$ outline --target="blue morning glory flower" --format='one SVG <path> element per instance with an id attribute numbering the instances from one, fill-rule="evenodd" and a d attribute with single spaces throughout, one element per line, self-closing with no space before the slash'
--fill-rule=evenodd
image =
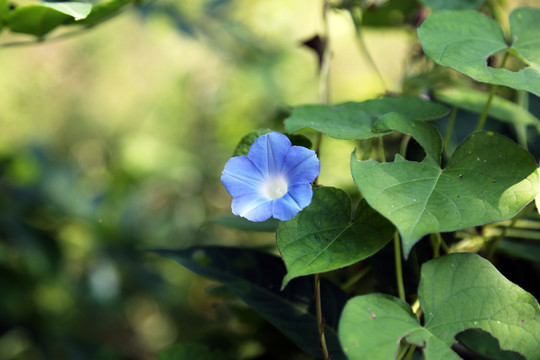
<path id="1" fill-rule="evenodd" d="M 232 206 L 232 212 L 251 221 L 258 222 L 266 220 L 272 217 L 285 221 L 293 218 L 298 212 L 311 203 L 313 193 L 311 183 L 320 174 L 320 163 L 315 151 L 299 146 L 292 146 L 288 137 L 280 133 L 274 132 L 259 136 L 249 150 L 248 155 L 233 157 L 226 164 L 222 174 L 221 180 L 227 191 L 233 197 Z"/>

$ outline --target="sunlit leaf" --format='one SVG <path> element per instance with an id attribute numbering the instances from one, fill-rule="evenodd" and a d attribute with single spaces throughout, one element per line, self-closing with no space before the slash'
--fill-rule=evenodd
<path id="1" fill-rule="evenodd" d="M 287 132 L 293 132 L 304 129 L 311 129 L 323 132 L 329 136 L 340 139 L 365 139 L 386 134 L 372 131 L 376 121 L 391 113 L 398 113 L 393 116 L 402 116 L 417 120 L 429 120 L 439 118 L 447 114 L 448 109 L 442 105 L 415 97 L 389 97 L 359 102 L 349 102 L 337 105 L 307 105 L 294 107 L 291 116 L 284 121 Z"/>
<path id="2" fill-rule="evenodd" d="M 397 351 L 399 341 L 403 339 L 422 348 L 426 359 L 433 360 L 460 359 L 449 347 L 455 342 L 455 335 L 468 328 L 477 328 L 488 332 L 498 339 L 502 349 L 518 352 L 528 358 L 535 358 L 540 350 L 540 307 L 533 296 L 502 276 L 490 262 L 474 254 L 451 254 L 429 261 L 423 265 L 419 293 L 420 304 L 424 314 L 425 325 L 421 326 L 417 318 L 405 302 L 387 295 L 373 294 L 353 298 L 347 304 L 340 319 L 339 334 L 344 351 L 350 360 L 359 359 L 393 359 Z"/>
<path id="3" fill-rule="evenodd" d="M 538 194 L 539 178 L 535 160 L 529 153 L 504 136 L 489 132 L 479 132 L 471 135 L 458 147 L 446 168 L 442 169 L 427 157 L 421 162 L 408 161 L 397 155 L 393 163 L 380 163 L 374 160 L 360 161 L 353 154 L 351 158 L 351 167 L 354 180 L 369 204 L 397 227 L 402 237 L 403 249 L 406 255 L 422 236 L 432 233 L 457 230 L 463 228 L 508 219 L 516 214 Z"/>
<path id="4" fill-rule="evenodd" d="M 288 272 L 283 281 L 283 287 L 292 279 L 299 276 L 325 272 L 350 265 L 372 255 L 382 248 L 392 238 L 395 228 L 391 223 L 371 208 L 365 201 L 361 201 L 353 216 L 351 212 L 351 201 L 347 193 L 339 189 L 326 187 L 315 188 L 312 203 L 294 218 L 279 225 L 277 232 L 277 244 L 287 267 Z"/>
<path id="5" fill-rule="evenodd" d="M 322 357 L 322 352 L 318 343 L 318 326 L 313 305 L 314 283 L 313 278 L 301 278 L 293 280 L 285 290 L 281 291 L 281 283 L 286 271 L 281 258 L 255 250 L 226 247 L 212 246 L 204 247 L 200 246 L 184 250 L 152 250 L 158 254 L 171 259 L 197 274 L 211 278 L 221 282 L 232 292 L 292 340 L 305 351 L 314 355 Z M 322 303 L 325 322 L 325 333 L 328 347 L 333 359 L 344 359 L 337 335 L 336 329 L 340 313 L 347 299 L 347 295 L 340 289 L 322 279 L 321 286 L 321 297 L 325 299 Z"/>
<path id="6" fill-rule="evenodd" d="M 446 11 L 434 13 L 427 18 L 419 28 L 417 32 L 426 55 L 438 64 L 456 69 L 477 81 L 507 86 L 515 89 L 528 91 L 540 96 L 540 39 L 537 35 L 540 31 L 540 9 L 520 8 L 513 11 L 510 16 L 510 26 L 512 43 L 508 47 L 501 29 L 495 21 L 476 11 Z M 510 50 L 529 66 L 516 72 L 501 68 L 488 67 L 486 59 L 490 56 L 506 50 Z"/>

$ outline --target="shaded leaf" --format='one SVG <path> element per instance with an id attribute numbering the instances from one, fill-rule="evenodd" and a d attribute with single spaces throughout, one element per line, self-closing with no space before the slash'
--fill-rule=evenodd
<path id="1" fill-rule="evenodd" d="M 426 55 L 438 64 L 456 69 L 477 81 L 507 86 L 515 89 L 528 91 L 540 96 L 540 39 L 537 35 L 540 31 L 540 9 L 520 8 L 513 11 L 510 16 L 510 26 L 512 42 L 509 47 L 506 42 L 502 30 L 495 21 L 476 11 L 444 11 L 431 14 L 418 29 L 417 33 Z M 516 72 L 500 68 L 492 68 L 487 65 L 487 57 L 509 49 L 529 66 Z"/>
<path id="2" fill-rule="evenodd" d="M 320 131 L 329 136 L 340 139 L 365 139 L 383 135 L 386 133 L 376 133 L 372 129 L 376 121 L 390 113 L 396 113 L 400 116 L 408 117 L 417 120 L 429 120 L 439 118 L 447 114 L 448 109 L 442 105 L 427 101 L 417 97 L 389 97 L 359 102 L 349 102 L 337 105 L 307 105 L 294 107 L 291 116 L 284 121 L 287 132 L 293 132 L 304 129 L 311 129 Z"/>
<path id="3" fill-rule="evenodd" d="M 478 328 L 488 332 L 498 338 L 502 349 L 519 352 L 529 358 L 535 358 L 540 350 L 540 307 L 533 296 L 509 281 L 488 261 L 474 254 L 451 254 L 429 261 L 423 265 L 419 293 L 420 304 L 424 314 L 425 326 L 421 326 L 417 318 L 405 302 L 387 295 L 373 294 L 353 298 L 347 304 L 340 319 L 339 335 L 345 352 L 349 359 L 389 359 L 395 356 L 400 338 L 422 347 L 426 360 L 460 359 L 450 348 L 456 334 L 468 328 Z"/>
<path id="4" fill-rule="evenodd" d="M 489 94 L 471 89 L 466 89 L 452 88 L 450 89 L 440 89 L 434 91 L 434 98 L 440 101 L 462 109 L 480 114 L 482 113 L 485 105 L 489 98 Z M 540 120 L 528 111 L 517 104 L 503 98 L 495 96 L 492 100 L 489 110 L 488 115 L 498 120 L 515 124 L 530 125 L 540 126 Z"/>
<path id="5" fill-rule="evenodd" d="M 491 360 L 526 360 L 521 354 L 512 351 L 502 350 L 500 347 L 499 341 L 489 333 L 480 329 L 473 328 L 475 329 L 468 329 L 462 332 L 458 333 L 455 337 L 458 341 L 468 349 L 479 355 Z"/>
<path id="6" fill-rule="evenodd" d="M 314 285 L 314 278 L 301 278 L 293 280 L 284 291 L 280 291 L 282 279 L 285 274 L 285 268 L 282 261 L 279 257 L 254 250 L 215 246 L 199 247 L 182 250 L 151 250 L 157 254 L 170 258 L 197 274 L 211 278 L 221 282 L 232 292 L 292 340 L 305 351 L 314 355 L 322 357 L 322 352 L 318 343 L 318 327 L 313 303 Z M 336 329 L 340 313 L 347 299 L 347 295 L 340 289 L 321 279 L 321 296 L 324 300 L 322 304 L 325 321 L 325 334 L 329 350 L 332 355 L 332 359 L 345 359 L 337 337 Z"/>
<path id="7" fill-rule="evenodd" d="M 408 161 L 397 155 L 393 163 L 380 163 L 374 160 L 360 161 L 352 154 L 351 167 L 354 180 L 369 204 L 397 227 L 402 237 L 403 252 L 407 255 L 416 242 L 423 236 L 431 233 L 457 230 L 463 228 L 508 219 L 516 214 L 537 195 L 540 184 L 535 160 L 529 153 L 504 136 L 489 132 L 478 132 L 471 135 L 458 147 L 446 168 L 442 169 L 427 157 L 421 162 Z"/>
<path id="8" fill-rule="evenodd" d="M 379 250 L 391 239 L 395 229 L 391 223 L 376 212 L 363 200 L 359 204 L 353 217 L 351 211 L 351 201 L 347 193 L 339 189 L 327 187 L 315 188 L 312 203 L 291 220 L 280 223 L 277 230 L 277 244 L 287 267 L 288 272 L 283 281 L 283 288 L 292 279 L 299 276 L 326 272 L 347 266 L 373 255 Z"/>

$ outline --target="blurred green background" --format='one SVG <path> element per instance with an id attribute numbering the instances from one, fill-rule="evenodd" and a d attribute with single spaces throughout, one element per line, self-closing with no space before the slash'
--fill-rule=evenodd
<path id="1" fill-rule="evenodd" d="M 26 38 L 0 33 L 0 247 L 0 359 L 153 359 L 162 350 L 176 343 L 206 344 L 241 359 L 308 358 L 269 325 L 235 298 L 209 296 L 208 289 L 219 292 L 213 283 L 192 274 L 171 261 L 146 253 L 145 248 L 183 248 L 196 244 L 263 246 L 275 251 L 273 235 L 234 232 L 206 222 L 214 216 L 230 214 L 230 199 L 218 180 L 224 165 L 242 136 L 257 128 L 281 129 L 287 106 L 318 102 L 317 58 L 302 42 L 321 31 L 321 1 L 257 0 L 186 1 L 160 0 L 133 7 L 99 27 L 70 38 L 26 46 L 2 46 Z M 345 12 L 332 12 L 330 19 L 332 49 L 332 101 L 361 100 L 381 94 L 386 90 L 359 51 L 355 40 L 353 23 Z M 366 43 L 390 91 L 400 91 L 409 60 L 419 49 L 413 26 L 389 27 L 364 30 Z M 324 138 L 321 183 L 346 188 L 354 186 L 349 174 L 349 156 L 356 144 Z M 409 21 L 407 12 L 392 13 L 398 24 Z M 420 5 L 408 0 L 409 11 L 417 11 Z"/>

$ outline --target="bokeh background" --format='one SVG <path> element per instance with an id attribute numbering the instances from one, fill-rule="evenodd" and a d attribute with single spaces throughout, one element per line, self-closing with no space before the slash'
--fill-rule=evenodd
<path id="1" fill-rule="evenodd" d="M 153 359 L 161 350 L 178 343 L 205 344 L 241 359 L 309 358 L 237 299 L 218 295 L 219 286 L 148 252 L 147 248 L 183 248 L 196 244 L 259 246 L 275 251 L 273 234 L 238 233 L 208 222 L 213 217 L 230 213 L 230 198 L 219 182 L 220 173 L 241 137 L 254 129 L 271 128 L 280 131 L 289 106 L 319 102 L 316 53 L 300 43 L 321 32 L 321 0 L 249 0 L 189 1 L 159 0 L 132 7 L 104 24 L 73 37 L 38 44 L 6 46 L 23 38 L 0 33 L 0 359 Z M 365 42 L 384 77 L 384 86 L 357 46 L 353 24 L 347 13 L 333 10 L 329 18 L 332 49 L 331 93 L 333 102 L 370 99 L 387 91 L 402 92 L 405 83 L 412 94 L 426 90 L 415 88 L 414 76 L 422 72 L 413 61 L 420 51 L 413 26 L 423 11 L 416 1 L 400 1 L 389 17 L 364 29 Z M 323 139 L 321 183 L 354 190 L 349 173 L 349 156 L 356 143 Z M 524 2 L 507 2 L 508 9 Z"/>

